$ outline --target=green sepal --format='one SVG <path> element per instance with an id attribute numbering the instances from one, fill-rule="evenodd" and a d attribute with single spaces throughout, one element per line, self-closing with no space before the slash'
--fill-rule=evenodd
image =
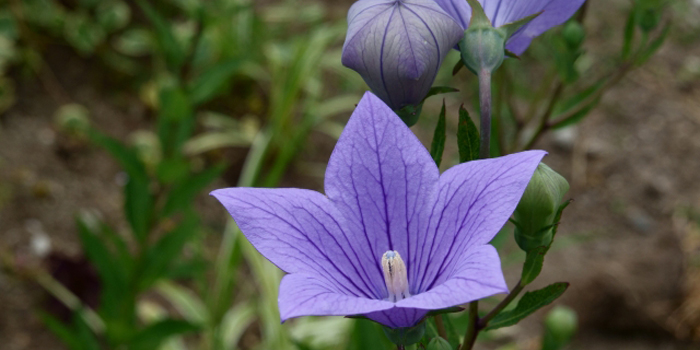
<path id="1" fill-rule="evenodd" d="M 390 340 L 395 344 L 399 346 L 406 346 L 414 344 L 420 341 L 423 336 L 425 332 L 426 328 L 425 322 L 420 322 L 418 325 L 411 327 L 393 328 L 383 327 L 386 336 Z"/>
<path id="2" fill-rule="evenodd" d="M 477 26 L 484 25 L 492 27 L 491 22 L 488 18 L 483 8 L 480 3 L 476 0 L 467 0 L 467 4 L 468 3 L 472 11 L 469 27 L 473 26 Z"/>
<path id="3" fill-rule="evenodd" d="M 541 11 L 534 14 L 523 18 L 514 22 L 509 23 L 504 25 L 498 28 L 505 30 L 506 38 L 510 38 L 515 32 L 533 20 L 545 11 Z"/>
<path id="4" fill-rule="evenodd" d="M 559 207 L 554 219 L 554 223 L 542 229 L 547 230 L 552 229 L 552 241 L 546 246 L 539 246 L 527 252 L 527 254 L 521 277 L 521 284 L 524 286 L 535 280 L 541 272 L 545 256 L 553 243 L 554 238 L 556 235 L 559 223 L 564 210 L 573 200 L 569 200 L 562 203 Z M 514 220 L 510 221 L 518 228 L 518 223 Z"/>
<path id="5" fill-rule="evenodd" d="M 440 337 L 436 337 L 431 340 L 426 349 L 429 350 L 451 350 L 453 349 L 448 341 Z"/>
<path id="6" fill-rule="evenodd" d="M 455 307 L 451 307 L 437 310 L 432 310 L 427 313 L 425 317 L 430 317 L 444 314 L 461 312 L 465 310 L 465 308 L 457 306 L 453 306 Z"/>
<path id="7" fill-rule="evenodd" d="M 423 104 L 422 101 L 419 105 L 415 106 L 409 105 L 395 111 L 395 112 L 404 122 L 409 128 L 416 124 L 420 116 L 422 109 Z"/>

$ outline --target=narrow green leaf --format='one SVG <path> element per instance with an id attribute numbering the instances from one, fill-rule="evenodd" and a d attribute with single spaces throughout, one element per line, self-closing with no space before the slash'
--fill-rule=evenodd
<path id="1" fill-rule="evenodd" d="M 125 188 L 125 213 L 134 234 L 138 241 L 145 242 L 149 233 L 151 224 L 153 208 L 153 198 L 150 192 L 150 181 L 138 178 L 129 178 Z"/>
<path id="2" fill-rule="evenodd" d="M 562 282 L 556 283 L 539 290 L 525 293 L 513 310 L 503 311 L 492 320 L 485 329 L 490 330 L 511 326 L 516 324 L 539 309 L 551 303 L 564 293 L 569 286 L 569 283 Z"/>
<path id="3" fill-rule="evenodd" d="M 668 36 L 670 29 L 670 24 L 667 24 L 664 28 L 659 36 L 651 42 L 647 48 L 639 56 L 635 63 L 639 66 L 649 60 L 660 48 L 664 43 Z"/>
<path id="4" fill-rule="evenodd" d="M 560 129 L 572 125 L 576 124 L 582 121 L 600 102 L 600 98 L 596 98 L 586 106 L 582 108 L 577 112 L 573 114 L 565 119 L 558 121 L 553 124 L 551 128 L 554 129 Z"/>
<path id="5" fill-rule="evenodd" d="M 238 59 L 232 59 L 227 61 L 219 63 L 208 69 L 197 78 L 193 83 L 190 89 L 190 97 L 193 104 L 198 105 L 206 102 L 214 98 L 231 78 L 240 68 L 242 62 Z"/>
<path id="6" fill-rule="evenodd" d="M 467 110 L 462 105 L 459 112 L 458 139 L 458 144 L 460 159 L 460 163 L 462 163 L 473 160 L 478 159 L 480 147 L 480 138 L 478 129 L 471 119 Z"/>
<path id="7" fill-rule="evenodd" d="M 78 338 L 77 332 L 72 328 L 68 326 L 49 313 L 39 310 L 38 315 L 39 319 L 43 322 L 45 326 L 71 350 L 83 350 L 83 347 Z"/>
<path id="8" fill-rule="evenodd" d="M 73 315 L 73 325 L 76 330 L 77 338 L 81 345 L 81 349 L 88 350 L 101 350 L 100 344 L 95 335 L 82 317 L 80 312 Z"/>
<path id="9" fill-rule="evenodd" d="M 435 162 L 438 168 L 441 163 L 445 145 L 446 135 L 446 125 L 445 116 L 446 112 L 444 99 L 442 107 L 437 124 L 435 129 L 431 147 L 431 155 Z"/>
<path id="10" fill-rule="evenodd" d="M 174 230 L 167 233 L 154 245 L 148 251 L 144 260 L 140 277 L 140 289 L 144 290 L 151 286 L 153 283 L 166 274 L 169 267 L 179 255 L 183 247 L 196 232 L 198 222 L 194 215 L 188 215 Z"/>
<path id="11" fill-rule="evenodd" d="M 100 146 L 110 153 L 120 164 L 130 178 L 135 178 L 146 179 L 147 177 L 146 167 L 140 161 L 135 151 L 114 138 L 105 135 L 94 129 L 90 129 L 89 136 L 91 141 Z"/>
<path id="12" fill-rule="evenodd" d="M 628 59 L 632 51 L 632 47 L 634 39 L 637 19 L 636 21 L 637 10 L 633 7 L 630 11 L 625 27 L 623 40 L 622 57 L 623 61 Z"/>
<path id="13" fill-rule="evenodd" d="M 117 295 L 126 291 L 127 287 L 127 277 L 122 265 L 115 259 L 113 254 L 96 234 L 81 220 L 77 220 L 79 238 L 86 255 L 95 266 L 104 285 L 104 288 L 110 291 L 114 291 Z"/>
<path id="14" fill-rule="evenodd" d="M 142 10 L 148 19 L 150 20 L 154 27 L 159 48 L 163 53 L 169 68 L 172 72 L 178 71 L 182 66 L 186 58 L 186 54 L 184 49 L 180 45 L 175 37 L 167 20 L 160 15 L 157 10 L 153 8 L 151 4 L 147 1 L 141 0 L 136 0 L 137 4 Z"/>
<path id="15" fill-rule="evenodd" d="M 189 332 L 199 331 L 200 327 L 189 322 L 181 320 L 170 319 L 166 319 L 157 322 L 149 326 L 139 333 L 131 340 L 129 349 L 136 350 L 148 350 L 157 349 L 164 341 L 173 336 Z"/>
<path id="16" fill-rule="evenodd" d="M 164 153 L 166 157 L 175 154 L 179 154 L 180 147 L 190 138 L 194 125 L 194 113 L 193 108 L 188 97 L 183 90 L 178 87 L 171 87 L 160 90 L 159 99 L 159 104 L 160 108 L 158 118 L 158 133 Z"/>
<path id="17" fill-rule="evenodd" d="M 455 65 L 452 71 L 452 75 L 455 76 L 461 69 L 465 67 L 464 62 L 460 59 Z"/>
<path id="18" fill-rule="evenodd" d="M 168 216 L 176 212 L 176 211 L 190 207 L 195 196 L 213 181 L 221 175 L 226 168 L 226 164 L 219 164 L 200 173 L 187 178 L 182 182 L 170 191 L 163 209 L 163 215 Z"/>

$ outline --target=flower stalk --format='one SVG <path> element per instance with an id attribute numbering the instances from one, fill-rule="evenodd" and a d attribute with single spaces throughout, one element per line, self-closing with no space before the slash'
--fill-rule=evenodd
<path id="1" fill-rule="evenodd" d="M 478 75 L 479 81 L 480 109 L 480 159 L 485 159 L 490 157 L 490 147 L 491 125 L 491 107 L 492 103 L 491 78 L 492 75 L 490 70 L 484 68 L 480 70 Z"/>

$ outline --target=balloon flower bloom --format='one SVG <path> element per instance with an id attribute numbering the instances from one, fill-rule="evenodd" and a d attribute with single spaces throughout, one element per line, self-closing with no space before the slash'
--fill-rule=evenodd
<path id="1" fill-rule="evenodd" d="M 522 54 L 530 44 L 533 39 L 555 26 L 561 24 L 570 18 L 581 6 L 585 0 L 478 0 L 482 5 L 487 16 L 491 20 L 493 27 L 500 27 L 506 24 L 515 22 L 524 18 L 541 12 L 541 14 L 518 30 L 506 43 L 506 49 L 518 55 Z M 471 9 L 465 0 L 434 0 L 460 24 L 462 28 L 466 30 L 469 24 L 471 16 Z"/>
<path id="2" fill-rule="evenodd" d="M 485 160 L 471 161 L 451 168 L 441 175 L 427 150 L 394 112 L 373 94 L 367 92 L 354 111 L 331 156 L 325 176 L 326 195 L 310 190 L 298 189 L 228 188 L 211 192 L 227 209 L 243 233 L 258 251 L 287 274 L 281 281 L 278 303 L 282 321 L 295 317 L 309 315 L 361 315 L 392 328 L 412 327 L 420 322 L 429 311 L 447 308 L 508 291 L 496 249 L 488 244 L 512 214 L 545 151 L 531 151 Z"/>
<path id="3" fill-rule="evenodd" d="M 348 13 L 348 30 L 342 53 L 342 63 L 360 74 L 373 92 L 395 111 L 407 106 L 418 106 L 427 95 L 436 77 L 438 70 L 447 54 L 461 39 L 464 31 L 458 23 L 433 0 L 359 0 L 353 4 Z"/>

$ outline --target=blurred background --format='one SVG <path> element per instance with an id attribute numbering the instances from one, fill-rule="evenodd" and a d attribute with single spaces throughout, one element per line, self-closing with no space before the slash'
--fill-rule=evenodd
<path id="1" fill-rule="evenodd" d="M 370 322 L 339 318 L 306 317 L 279 325 L 276 293 L 281 272 L 258 255 L 237 230 L 219 204 L 207 195 L 211 189 L 234 186 L 297 187 L 322 190 L 324 168 L 339 134 L 366 87 L 359 76 L 339 63 L 346 27 L 345 15 L 353 1 L 247 0 L 0 0 L 0 348 L 10 350 L 37 349 L 389 349 L 379 328 Z M 570 181 L 572 199 L 535 289 L 562 280 L 572 285 L 555 307 L 574 311 L 579 325 L 569 349 L 699 349 L 700 345 L 700 25 L 700 1 L 590 0 L 570 25 L 561 26 L 536 39 L 521 60 L 507 59 L 496 82 L 501 154 L 531 146 L 551 152 L 545 161 Z M 461 91 L 429 99 L 413 132 L 429 147 L 443 96 L 446 102 L 448 139 L 442 170 L 459 162 L 456 150 L 457 110 L 462 103 L 474 113 L 477 80 L 465 70 L 451 77 L 458 55 L 454 51 L 446 60 L 436 85 L 449 85 Z M 551 306 L 515 326 L 486 333 L 478 347 L 484 349 L 540 349 Z M 570 121 L 520 146 L 523 120 L 540 111 L 568 113 Z M 510 286 L 516 284 L 524 257 L 512 240 L 512 228 L 507 227 L 497 241 Z M 454 314 L 448 321 L 457 329 L 465 320 Z"/>

